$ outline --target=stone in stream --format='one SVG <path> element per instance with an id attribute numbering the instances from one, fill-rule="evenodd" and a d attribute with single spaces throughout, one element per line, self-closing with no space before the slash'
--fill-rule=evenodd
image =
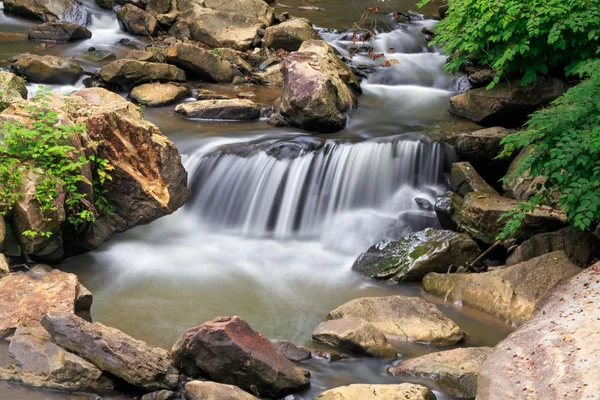
<path id="1" fill-rule="evenodd" d="M 429 274 L 424 278 L 423 283 L 425 290 L 442 297 L 452 302 L 459 302 L 507 321 L 519 325 L 528 320 L 533 312 L 537 302 L 547 292 L 561 282 L 579 273 L 581 269 L 571 262 L 563 251 L 546 254 L 515 265 L 486 273 L 460 274 Z"/>
<path id="2" fill-rule="evenodd" d="M 435 400 L 436 397 L 431 390 L 424 386 L 410 383 L 404 383 L 400 384 L 354 384 L 340 387 L 328 390 L 318 395 L 314 400 L 363 400 L 370 399 L 393 400 Z"/>
<path id="3" fill-rule="evenodd" d="M 180 397 L 178 393 L 173 391 L 168 390 L 164 389 L 166 390 L 162 390 L 154 392 L 148 393 L 142 396 L 140 400 L 173 400 L 180 399 Z"/>
<path id="4" fill-rule="evenodd" d="M 328 319 L 358 319 L 368 322 L 384 334 L 389 341 L 403 341 L 428 343 L 434 346 L 447 346 L 456 344 L 464 339 L 465 333 L 450 319 L 440 312 L 435 305 L 420 298 L 401 296 L 367 297 L 353 300 L 337 308 L 329 313 Z"/>
<path id="5" fill-rule="evenodd" d="M 84 26 L 74 24 L 67 22 L 47 22 L 43 24 L 35 26 L 29 29 L 28 36 L 29 40 L 49 41 L 62 42 L 67 42 L 88 39 L 92 37 L 92 33 Z"/>
<path id="6" fill-rule="evenodd" d="M 72 61 L 49 55 L 42 56 L 26 53 L 15 56 L 10 60 L 12 63 L 10 67 L 16 74 L 26 77 L 29 82 L 68 84 L 74 84 L 84 72 L 80 65 Z"/>
<path id="7" fill-rule="evenodd" d="M 184 395 L 186 400 L 259 400 L 258 398 L 235 386 L 206 381 L 192 381 L 185 384 L 185 390 Z"/>
<path id="8" fill-rule="evenodd" d="M 25 81 L 18 76 L 10 72 L 0 70 L 0 92 L 2 95 L 0 98 L 0 111 L 2 111 L 13 102 L 23 99 L 27 99 L 28 93 Z"/>
<path id="9" fill-rule="evenodd" d="M 463 204 L 463 197 L 453 192 L 446 192 L 436 198 L 434 209 L 439 222 L 443 229 L 456 231 L 458 227 L 457 223 L 459 214 Z"/>
<path id="10" fill-rule="evenodd" d="M 122 30 L 137 36 L 152 36 L 156 30 L 157 24 L 156 18 L 152 14 L 141 9 L 131 4 L 126 4 L 116 13 L 117 19 Z"/>
<path id="11" fill-rule="evenodd" d="M 191 44 L 178 43 L 170 46 L 167 50 L 167 61 L 172 64 L 176 65 L 188 72 L 188 74 L 195 76 L 207 81 L 214 82 L 227 83 L 233 81 L 234 73 L 232 64 L 224 59 L 218 54 Z"/>
<path id="12" fill-rule="evenodd" d="M 275 348 L 279 352 L 290 361 L 298 362 L 307 360 L 311 358 L 311 351 L 305 348 L 297 346 L 293 343 L 289 341 L 285 340 L 271 339 L 271 343 Z"/>
<path id="13" fill-rule="evenodd" d="M 156 81 L 163 82 L 173 81 L 178 82 L 185 82 L 186 76 L 184 71 L 172 65 L 146 62 L 134 60 L 122 59 L 112 62 L 101 69 L 99 75 L 104 82 L 112 84 L 124 89 L 129 89 L 142 84 Z"/>
<path id="14" fill-rule="evenodd" d="M 89 15 L 87 10 L 80 1 L 76 0 L 4 0 L 3 4 L 5 13 L 36 19 L 46 22 L 49 21 L 63 21 L 72 23 L 78 25 L 86 25 L 89 21 Z"/>
<path id="15" fill-rule="evenodd" d="M 600 392 L 600 298 L 600 263 L 598 263 L 559 285 L 538 302 L 535 312 L 530 320 L 496 346 L 493 353 L 481 368 L 478 383 L 477 400 L 535 399 L 597 399 Z"/>
<path id="16" fill-rule="evenodd" d="M 476 242 L 467 235 L 454 232 L 428 228 L 423 231 L 409 234 L 400 240 L 394 241 L 386 239 L 374 245 L 356 259 L 351 269 L 373 278 L 392 279 L 396 281 L 419 281 L 427 274 L 431 272 L 446 272 L 451 265 L 458 266 L 464 265 L 473 261 L 480 255 L 480 250 Z"/>
<path id="17" fill-rule="evenodd" d="M 396 357 L 396 352 L 383 333 L 370 323 L 360 319 L 342 318 L 323 322 L 316 327 L 312 334 L 313 340 L 348 350 L 356 354 L 375 357 L 392 358 Z"/>
<path id="18" fill-rule="evenodd" d="M 274 50 L 282 49 L 286 51 L 297 51 L 305 41 L 313 39 L 319 39 L 319 36 L 315 30 L 303 19 L 293 19 L 280 24 L 269 27 L 265 30 L 264 39 L 264 44 L 267 48 L 276 49 Z"/>
<path id="19" fill-rule="evenodd" d="M 493 351 L 492 347 L 474 347 L 470 348 L 462 348 L 432 353 L 415 358 L 406 360 L 388 369 L 388 373 L 406 378 L 431 379 L 443 387 L 446 392 L 453 398 L 460 399 L 475 399 L 477 392 L 477 381 L 481 365 L 486 361 Z"/>
<path id="20" fill-rule="evenodd" d="M 41 319 L 41 323 L 51 336 L 57 345 L 90 361 L 99 368 L 116 376 L 135 386 L 148 390 L 170 389 L 177 385 L 178 373 L 173 367 L 169 352 L 159 348 L 149 346 L 145 342 L 137 340 L 115 328 L 108 327 L 100 323 L 90 323 L 73 314 L 56 312 L 50 312 Z"/>
<path id="21" fill-rule="evenodd" d="M 130 96 L 133 100 L 148 107 L 160 107 L 172 104 L 180 101 L 191 96 L 191 91 L 186 86 L 169 83 L 148 83 L 136 87 L 131 91 Z"/>
<path id="22" fill-rule="evenodd" d="M 116 55 L 112 52 L 107 50 L 99 50 L 93 47 L 92 47 L 88 49 L 88 50 L 84 55 L 85 58 L 92 61 L 98 62 L 105 61 L 114 60 L 116 59 Z"/>
<path id="23" fill-rule="evenodd" d="M 0 253 L 0 279 L 5 276 L 9 274 L 10 274 L 10 265 L 5 255 Z M 0 249 L 1 247 L 2 242 L 0 239 Z M 2 225 L 0 222 L 0 227 L 1 229 Z"/>
<path id="24" fill-rule="evenodd" d="M 486 182 L 477 172 L 469 162 L 460 162 L 452 164 L 450 176 L 450 185 L 459 195 L 464 196 L 469 193 L 474 192 L 498 195 L 500 194 Z"/>
<path id="25" fill-rule="evenodd" d="M 248 56 L 246 53 L 227 48 L 217 48 L 212 51 L 216 53 L 223 59 L 229 62 L 241 73 L 245 75 L 252 73 L 253 69 L 252 65 L 248 61 Z"/>
<path id="26" fill-rule="evenodd" d="M 154 53 L 147 51 L 134 49 L 129 52 L 124 58 L 134 60 L 148 62 L 158 62 L 158 61 Z"/>
<path id="27" fill-rule="evenodd" d="M 225 95 L 221 95 L 217 94 L 213 91 L 204 89 L 200 89 L 197 94 L 196 99 L 200 101 L 205 100 L 227 100 L 230 98 L 229 97 Z"/>
<path id="28" fill-rule="evenodd" d="M 180 104 L 175 109 L 176 112 L 181 114 L 188 118 L 192 118 L 212 120 L 234 120 L 238 121 L 247 120 L 254 120 L 259 119 L 261 107 L 257 104 L 249 100 L 241 99 L 233 99 L 229 100 L 206 100 Z"/>
<path id="29" fill-rule="evenodd" d="M 235 317 L 219 317 L 184 332 L 173 347 L 172 353 L 175 366 L 191 377 L 207 376 L 218 382 L 234 385 L 254 393 L 258 392 L 261 396 L 276 397 L 306 388 L 310 383 L 301 370 L 279 353 L 267 338 L 255 331 L 241 318 Z"/>

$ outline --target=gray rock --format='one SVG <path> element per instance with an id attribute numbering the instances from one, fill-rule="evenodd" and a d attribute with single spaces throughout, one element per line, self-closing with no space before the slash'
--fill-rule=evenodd
<path id="1" fill-rule="evenodd" d="M 218 54 L 190 44 L 178 43 L 170 46 L 167 51 L 167 61 L 178 66 L 186 71 L 190 74 L 211 82 L 232 82 L 234 76 L 232 64 L 224 59 Z"/>
<path id="2" fill-rule="evenodd" d="M 44 22 L 53 21 L 60 21 L 69 22 L 78 25 L 86 25 L 89 21 L 89 15 L 87 10 L 80 1 L 76 0 L 4 0 L 3 4 L 5 13 L 17 15 L 40 20 Z"/>
<path id="3" fill-rule="evenodd" d="M 188 400 L 258 400 L 258 398 L 233 385 L 228 385 L 205 381 L 190 381 L 185 386 L 185 399 Z"/>
<path id="4" fill-rule="evenodd" d="M 35 26 L 29 29 L 28 36 L 29 40 L 66 42 L 88 39 L 92 37 L 92 33 L 86 27 L 66 22 L 47 22 L 43 24 Z"/>
<path id="5" fill-rule="evenodd" d="M 276 349 L 290 361 L 298 362 L 307 360 L 311 358 L 311 351 L 305 348 L 297 346 L 290 341 L 284 340 L 271 339 L 271 342 Z"/>
<path id="6" fill-rule="evenodd" d="M 191 91 L 186 86 L 173 84 L 174 83 L 148 83 L 136 87 L 131 91 L 130 96 L 133 100 L 148 107 L 160 107 L 176 103 L 191 96 Z"/>
<path id="7" fill-rule="evenodd" d="M 57 57 L 48 55 L 42 56 L 26 53 L 16 56 L 11 59 L 12 63 L 10 68 L 17 74 L 26 77 L 29 82 L 69 84 L 73 84 L 80 78 L 84 71 L 77 63 Z"/>
<path id="8" fill-rule="evenodd" d="M 375 357 L 393 358 L 396 356 L 396 352 L 383 333 L 370 323 L 359 319 L 344 318 L 327 321 L 322 323 L 316 327 L 312 334 L 313 340 L 348 350 L 356 354 Z"/>
<path id="9" fill-rule="evenodd" d="M 151 14 L 131 4 L 125 4 L 117 13 L 117 19 L 122 30 L 137 36 L 152 36 L 156 30 L 157 24 L 156 18 Z"/>
<path id="10" fill-rule="evenodd" d="M 23 99 L 27 99 L 28 93 L 25 81 L 17 75 L 7 71 L 0 71 L 0 93 L 2 93 L 2 98 L 0 98 L 0 111 L 4 110 L 7 107 L 13 102 Z M 3 231 L 0 235 L 3 239 Z M 0 240 L 0 249 L 1 245 L 2 240 Z"/>
<path id="11" fill-rule="evenodd" d="M 148 393 L 141 397 L 141 400 L 171 400 L 180 399 L 179 393 L 168 390 L 159 390 L 161 391 L 151 392 L 153 393 Z"/>
<path id="12" fill-rule="evenodd" d="M 450 184 L 452 187 L 459 195 L 464 196 L 469 193 L 473 192 L 494 194 L 495 196 L 500 194 L 486 182 L 477 172 L 469 162 L 460 162 L 458 163 L 454 163 L 451 168 L 450 179 Z"/>
<path id="13" fill-rule="evenodd" d="M 176 107 L 175 111 L 189 118 L 207 119 L 214 120 L 257 120 L 260 116 L 260 106 L 249 100 L 235 99 L 229 100 L 207 100 L 181 104 Z"/>

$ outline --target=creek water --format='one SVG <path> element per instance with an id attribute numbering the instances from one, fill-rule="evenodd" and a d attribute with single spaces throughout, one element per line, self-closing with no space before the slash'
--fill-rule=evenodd
<path id="1" fill-rule="evenodd" d="M 434 303 L 469 334 L 463 346 L 493 346 L 511 332 L 512 327 L 465 307 L 426 295 L 417 284 L 392 284 L 368 279 L 350 270 L 355 257 L 380 239 L 400 237 L 406 233 L 438 225 L 434 213 L 421 210 L 414 198 L 432 201 L 444 190 L 443 175 L 455 158 L 452 148 L 429 141 L 418 132 L 425 127 L 448 121 L 447 102 L 454 92 L 455 78 L 443 72 L 444 55 L 428 47 L 421 29 L 436 22 L 423 16 L 410 24 L 395 24 L 388 12 L 415 10 L 414 0 L 392 0 L 385 3 L 372 47 L 391 61 L 389 68 L 361 53 L 353 55 L 353 62 L 371 71 L 363 81 L 359 109 L 350 114 L 347 129 L 334 135 L 309 135 L 294 129 L 271 128 L 264 120 L 252 123 L 227 123 L 188 121 L 174 114 L 173 107 L 147 109 L 145 116 L 177 144 L 188 172 L 192 196 L 186 207 L 153 223 L 116 236 L 98 250 L 64 261 L 58 268 L 74 273 L 94 295 L 93 320 L 118 328 L 148 343 L 169 349 L 183 330 L 222 315 L 241 315 L 254 329 L 271 338 L 284 339 L 315 349 L 324 348 L 311 341 L 311 332 L 331 310 L 353 298 L 399 294 L 424 297 Z M 23 35 L 33 23 L 0 14 L 0 60 L 28 51 L 76 59 L 89 71 L 98 70 L 103 64 L 86 61 L 82 54 L 91 46 L 124 55 L 128 50 L 115 44 L 120 38 L 136 39 L 120 31 L 114 15 L 90 3 L 92 40 L 74 44 L 42 46 Z M 400 360 L 436 350 L 428 346 L 415 344 L 399 346 L 397 361 L 353 358 L 335 362 L 315 358 L 301 365 L 311 372 L 311 388 L 294 398 L 310 399 L 328 388 L 354 383 L 392 383 L 402 381 L 386 374 L 386 367 Z M 364 13 L 363 0 L 291 0 L 276 5 L 277 11 L 308 18 L 319 28 L 322 36 L 344 56 L 350 56 L 351 38 L 343 32 Z M 86 395 L 69 396 L 0 381 L 0 399 L 85 399 Z M 255 91 L 260 102 L 270 103 L 281 94 L 281 88 L 204 85 L 209 89 L 232 95 L 241 91 Z M 439 399 L 451 399 L 431 381 L 421 381 L 434 390 Z M 72 86 L 57 86 L 53 89 L 67 92 L 84 87 L 79 83 Z M 105 399 L 130 399 L 134 396 L 109 396 Z M 420 11 L 434 15 L 435 6 Z"/>

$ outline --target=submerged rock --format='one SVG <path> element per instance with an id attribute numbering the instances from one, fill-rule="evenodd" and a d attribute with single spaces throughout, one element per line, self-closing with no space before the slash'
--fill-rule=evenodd
<path id="1" fill-rule="evenodd" d="M 191 91 L 186 86 L 173 84 L 174 83 L 148 83 L 136 87 L 131 91 L 130 96 L 133 100 L 148 107 L 160 107 L 172 104 L 180 101 L 191 96 Z"/>
<path id="2" fill-rule="evenodd" d="M 152 36 L 156 30 L 157 22 L 153 15 L 131 4 L 126 4 L 116 13 L 117 19 L 122 30 L 137 36 Z"/>
<path id="3" fill-rule="evenodd" d="M 89 20 L 89 15 L 87 10 L 80 1 L 76 0 L 4 0 L 3 4 L 5 13 L 17 15 L 29 18 L 38 19 L 45 22 L 50 21 L 63 21 L 72 23 L 78 25 L 86 25 Z"/>
<path id="4" fill-rule="evenodd" d="M 275 348 L 279 352 L 290 361 L 298 362 L 307 360 L 311 358 L 311 351 L 305 348 L 297 346 L 291 342 L 286 340 L 282 340 L 272 339 L 271 342 Z"/>
<path id="5" fill-rule="evenodd" d="M 186 400 L 258 400 L 258 398 L 244 391 L 236 386 L 228 385 L 205 381 L 192 381 L 185 384 L 185 391 L 184 395 Z"/>
<path id="6" fill-rule="evenodd" d="M 191 75 L 196 76 L 204 80 L 212 82 L 232 82 L 234 75 L 232 64 L 224 59 L 218 54 L 190 44 L 178 43 L 170 46 L 167 50 L 167 61 L 178 66 L 186 71 Z"/>
<path id="7" fill-rule="evenodd" d="M 260 106 L 252 101 L 243 99 L 232 99 L 230 100 L 205 100 L 181 104 L 176 107 L 175 111 L 189 118 L 193 118 L 215 120 L 255 120 L 260 118 Z"/>
<path id="8" fill-rule="evenodd" d="M 88 39 L 92 37 L 92 33 L 86 27 L 66 22 L 46 22 L 46 23 L 30 28 L 28 34 L 29 40 L 52 41 L 59 42 L 65 42 Z"/>
<path id="9" fill-rule="evenodd" d="M 293 19 L 280 24 L 269 27 L 265 30 L 264 39 L 264 44 L 267 48 L 276 49 L 282 49 L 288 51 L 295 51 L 299 50 L 303 42 L 313 39 L 319 39 L 319 36 L 315 30 L 303 19 Z"/>
<path id="10" fill-rule="evenodd" d="M 342 318 L 321 323 L 312 333 L 313 340 L 348 350 L 356 354 L 368 356 L 379 357 L 392 358 L 396 356 L 396 352 L 390 344 L 384 334 L 371 324 L 363 320 L 347 318 Z"/>
<path id="11" fill-rule="evenodd" d="M 459 195 L 464 196 L 469 193 L 474 192 L 498 195 L 500 194 L 486 182 L 477 172 L 469 162 L 460 162 L 458 163 L 454 163 L 451 168 L 450 179 L 450 184 L 452 187 Z"/>
<path id="12" fill-rule="evenodd" d="M 158 63 L 154 63 L 125 59 L 120 59 L 112 62 L 101 69 L 99 75 L 104 82 L 112 84 L 125 89 L 130 89 L 136 86 L 154 81 L 165 82 L 172 81 L 183 82 L 187 79 L 184 71 L 172 65 Z"/>
<path id="13" fill-rule="evenodd" d="M 48 55 L 42 56 L 26 53 L 15 56 L 11 60 L 11 69 L 17 74 L 26 77 L 29 82 L 69 84 L 73 84 L 80 78 L 84 71 L 77 63 L 57 57 Z"/>
<path id="14" fill-rule="evenodd" d="M 401 384 L 353 384 L 348 386 L 344 386 L 328 390 L 317 396 L 314 400 L 357 400 L 374 399 L 397 400 L 436 400 L 435 395 L 425 386 L 407 383 Z"/>

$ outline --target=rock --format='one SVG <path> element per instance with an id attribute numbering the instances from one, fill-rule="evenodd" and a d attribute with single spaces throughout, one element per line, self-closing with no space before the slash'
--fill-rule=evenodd
<path id="1" fill-rule="evenodd" d="M 103 61 L 114 60 L 116 59 L 116 54 L 107 50 L 98 50 L 92 47 L 92 48 L 88 49 L 84 56 L 85 58 L 91 61 L 99 62 Z"/>
<path id="2" fill-rule="evenodd" d="M 434 208 L 433 204 L 428 200 L 424 198 L 419 197 L 415 197 L 414 200 L 422 211 L 432 211 Z"/>
<path id="3" fill-rule="evenodd" d="M 246 53 L 240 52 L 232 49 L 224 48 L 213 49 L 213 52 L 218 54 L 221 58 L 229 62 L 241 73 L 245 75 L 249 74 L 253 71 L 253 67 L 247 60 L 248 57 Z"/>
<path id="4" fill-rule="evenodd" d="M 16 75 L 7 71 L 0 70 L 0 92 L 2 95 L 0 99 L 0 111 L 2 111 L 13 102 L 23 99 L 27 99 L 28 93 L 25 81 Z"/>
<path id="5" fill-rule="evenodd" d="M 131 91 L 130 95 L 133 100 L 148 107 L 159 107 L 169 105 L 180 101 L 191 96 L 191 92 L 187 87 L 173 84 L 171 83 L 148 83 L 136 87 Z"/>
<path id="6" fill-rule="evenodd" d="M 454 163 L 451 168 L 450 179 L 450 184 L 452 187 L 459 195 L 464 196 L 469 193 L 473 192 L 493 194 L 494 195 L 499 195 L 499 193 L 486 182 L 477 172 L 469 162 L 460 162 L 458 163 Z"/>
<path id="7" fill-rule="evenodd" d="M 530 170 L 515 175 L 519 164 L 523 158 L 527 157 L 531 154 L 532 148 L 526 148 L 521 150 L 511 163 L 504 178 L 503 187 L 506 197 L 522 201 L 527 201 L 541 191 L 537 189 L 539 184 L 541 189 L 546 182 L 546 177 L 540 176 L 533 178 L 530 173 Z M 556 191 L 550 193 L 550 197 L 555 200 L 561 195 Z"/>
<path id="8" fill-rule="evenodd" d="M 388 373 L 398 376 L 421 379 L 432 379 L 444 389 L 452 398 L 461 399 L 475 399 L 477 392 L 477 381 L 481 365 L 486 361 L 493 351 L 492 347 L 478 347 L 474 348 L 463 348 L 433 353 L 403 361 L 395 366 L 388 369 Z"/>
<path id="9" fill-rule="evenodd" d="M 463 203 L 463 198 L 459 195 L 453 192 L 447 192 L 435 198 L 436 200 L 434 208 L 440 224 L 443 229 L 456 231 L 458 226 L 457 223 Z"/>
<path id="10" fill-rule="evenodd" d="M 519 127 L 524 123 L 529 115 L 541 107 L 551 102 L 562 95 L 568 88 L 567 84 L 557 79 L 543 76 L 538 78 L 535 82 L 527 86 L 522 86 L 520 81 L 503 82 L 498 84 L 491 90 L 484 88 L 473 89 L 453 97 L 450 100 L 450 113 L 468 119 L 485 126 Z"/>
<path id="11" fill-rule="evenodd" d="M 12 14 L 34 19 L 38 19 L 45 22 L 50 21 L 60 21 L 69 22 L 78 25 L 86 25 L 89 20 L 89 15 L 87 9 L 77 0 L 4 0 L 4 12 L 8 14 Z"/>
<path id="12" fill-rule="evenodd" d="M 156 30 L 157 22 L 153 15 L 131 4 L 125 4 L 117 13 L 117 19 L 122 30 L 137 36 L 152 36 Z"/>
<path id="13" fill-rule="evenodd" d="M 321 323 L 312 333 L 313 340 L 348 350 L 356 354 L 376 357 L 393 358 L 396 356 L 396 352 L 386 338 L 385 335 L 371 324 L 363 320 L 348 318 L 341 318 L 343 319 L 332 320 Z"/>
<path id="14" fill-rule="evenodd" d="M 392 279 L 396 281 L 419 281 L 427 274 L 431 272 L 446 272 L 451 265 L 460 266 L 471 262 L 479 256 L 480 250 L 477 244 L 468 235 L 429 228 L 423 231 L 409 234 L 402 239 L 397 241 L 384 240 L 376 244 L 359 256 L 353 264 L 352 269 L 372 278 Z"/>
<path id="15" fill-rule="evenodd" d="M 253 74 L 253 78 L 254 77 L 258 78 L 263 85 L 272 86 L 283 86 L 284 82 L 283 74 L 281 70 L 281 65 L 279 62 L 278 64 L 272 65 L 268 67 L 262 72 L 258 72 Z"/>
<path id="16" fill-rule="evenodd" d="M 570 261 L 563 251 L 546 254 L 522 263 L 490 272 L 477 274 L 428 274 L 423 281 L 423 285 L 426 291 L 443 297 L 452 302 L 459 302 L 500 318 L 506 321 L 520 325 L 529 319 L 538 300 L 559 283 L 577 274 L 582 270 Z"/>
<path id="17" fill-rule="evenodd" d="M 103 67 L 99 73 L 100 77 L 103 81 L 126 89 L 130 89 L 141 84 L 155 81 L 164 82 L 171 81 L 184 82 L 186 78 L 184 71 L 174 66 L 160 63 L 152 63 L 133 60 L 122 59 L 113 62 Z"/>
<path id="18" fill-rule="evenodd" d="M 169 352 L 159 348 L 150 347 L 144 342 L 135 339 L 118 330 L 99 323 L 90 323 L 72 314 L 61 312 L 49 312 L 42 318 L 41 323 L 51 336 L 57 345 L 90 361 L 99 368 L 116 376 L 135 386 L 148 390 L 170 389 L 176 386 L 178 378 L 177 372 L 173 369 Z"/>
<path id="19" fill-rule="evenodd" d="M 330 362 L 334 362 L 339 361 L 350 358 L 350 356 L 346 355 L 346 354 L 335 351 L 334 351 L 328 350 L 330 351 L 313 351 L 311 354 L 312 358 L 319 359 L 325 359 L 329 361 Z"/>
<path id="20" fill-rule="evenodd" d="M 137 50 L 132 50 L 123 58 L 127 59 L 148 62 L 159 62 L 156 58 L 155 54 L 149 51 Z"/>
<path id="21" fill-rule="evenodd" d="M 464 339 L 465 333 L 451 320 L 438 310 L 435 305 L 420 298 L 400 296 L 391 296 L 387 297 L 370 297 L 355 299 L 341 306 L 329 313 L 328 319 L 358 319 L 368 322 L 385 335 L 388 340 L 396 340 L 428 343 L 435 346 L 444 346 L 453 345 Z"/>
<path id="22" fill-rule="evenodd" d="M 26 53 L 16 56 L 11 59 L 12 63 L 10 68 L 17 74 L 26 77 L 29 82 L 69 84 L 75 83 L 83 73 L 83 69 L 75 62 L 66 60 L 58 57 L 48 55 L 42 56 Z"/>
<path id="23" fill-rule="evenodd" d="M 204 80 L 212 82 L 232 82 L 233 78 L 233 65 L 214 52 L 211 52 L 191 44 L 178 43 L 170 46 L 167 51 L 167 61 L 180 67 L 185 70 L 190 74 Z"/>
<path id="24" fill-rule="evenodd" d="M 0 279 L 5 276 L 9 274 L 10 274 L 10 265 L 5 255 L 0 253 Z"/>
<path id="25" fill-rule="evenodd" d="M 302 19 L 293 19 L 280 24 L 269 27 L 265 30 L 264 40 L 264 44 L 267 48 L 276 49 L 282 49 L 290 52 L 299 50 L 300 47 L 304 41 L 315 39 L 319 39 L 319 36 L 313 28 Z"/>
<path id="26" fill-rule="evenodd" d="M 535 313 L 529 321 L 503 341 L 498 344 L 486 363 L 481 368 L 478 383 L 477 400 L 532 399 L 592 399 L 597 397 L 600 392 L 600 382 L 597 378 L 600 373 L 600 314 L 598 309 L 600 288 L 600 265 L 596 264 L 555 288 L 539 301 Z"/>
<path id="27" fill-rule="evenodd" d="M 162 390 L 154 392 L 143 395 L 140 400 L 173 400 L 178 399 L 180 398 L 178 393 L 168 390 Z"/>
<path id="28" fill-rule="evenodd" d="M 254 387 L 261 396 L 277 397 L 309 386 L 309 380 L 305 377 L 303 372 L 288 360 L 275 349 L 269 340 L 259 333 L 252 330 L 244 320 L 238 317 L 219 317 L 197 327 L 188 329 L 182 334 L 172 350 L 174 364 L 189 376 L 196 377 L 202 373 L 219 382 L 238 386 L 246 390 L 250 390 Z"/>
<path id="29" fill-rule="evenodd" d="M 307 360 L 311 358 L 311 353 L 308 349 L 301 347 L 297 346 L 291 342 L 286 340 L 280 340 L 272 339 L 271 342 L 275 349 L 279 352 L 290 361 L 298 362 Z"/>
<path id="30" fill-rule="evenodd" d="M 401 384 L 353 384 L 348 386 L 344 386 L 328 390 L 317 396 L 314 400 L 360 400 L 373 399 L 396 400 L 436 400 L 435 395 L 426 387 L 419 385 L 407 383 Z"/>
<path id="31" fill-rule="evenodd" d="M 159 14 L 168 14 L 171 9 L 172 0 L 149 0 L 146 9 L 147 12 L 158 15 Z M 172 2 L 175 4 L 177 2 Z"/>
<path id="32" fill-rule="evenodd" d="M 201 101 L 204 100 L 228 100 L 229 98 L 225 95 L 219 95 L 215 93 L 216 92 L 210 90 L 200 89 L 197 94 L 196 99 Z"/>
<path id="33" fill-rule="evenodd" d="M 48 22 L 33 27 L 29 29 L 28 37 L 30 40 L 53 41 L 58 42 L 67 42 L 79 40 L 83 40 L 91 38 L 92 34 L 86 27 L 66 22 Z"/>
<path id="34" fill-rule="evenodd" d="M 174 38 L 181 39 L 185 38 L 189 39 L 191 35 L 190 29 L 188 23 L 182 20 L 177 20 L 171 27 L 168 32 L 169 36 L 176 37 Z"/>
<path id="35" fill-rule="evenodd" d="M 74 313 L 84 316 L 89 314 L 91 303 L 91 295 L 88 290 L 79 283 L 77 277 L 73 274 L 66 273 L 56 270 L 47 273 L 21 272 L 12 273 L 0 279 L 0 302 L 2 306 L 2 313 L 0 313 L 0 339 L 13 333 L 20 324 L 29 327 L 39 327 L 42 316 L 51 311 Z"/>
<path id="36" fill-rule="evenodd" d="M 496 195 L 473 192 L 466 195 L 458 217 L 458 225 L 461 231 L 468 233 L 473 238 L 488 244 L 494 244 L 498 236 L 503 230 L 506 223 L 505 219 L 499 220 L 502 214 L 517 209 L 518 202 Z M 511 237 L 521 241 L 526 240 L 537 234 L 558 230 L 566 226 L 566 218 L 565 213 L 544 206 L 538 207 L 531 213 L 527 213 L 521 225 Z"/>
<path id="37" fill-rule="evenodd" d="M 508 258 L 506 262 L 507 266 L 514 265 L 551 252 L 559 251 L 563 250 L 572 262 L 581 266 L 587 266 L 590 262 L 597 249 L 597 240 L 593 234 L 576 228 L 568 227 L 555 232 L 538 234 L 521 244 Z"/>
<path id="38" fill-rule="evenodd" d="M 184 395 L 186 400 L 258 400 L 258 398 L 250 394 L 235 386 L 216 383 L 215 382 L 201 381 L 190 381 L 185 386 L 185 393 Z"/>
<path id="39" fill-rule="evenodd" d="M 449 9 L 449 5 L 443 5 L 439 7 L 438 12 L 441 19 L 444 19 L 446 16 Z"/>
<path id="40" fill-rule="evenodd" d="M 207 119 L 216 120 L 257 120 L 260 116 L 260 106 L 250 100 L 238 99 L 232 99 L 230 100 L 207 100 L 181 104 L 176 107 L 175 111 L 189 118 Z"/>
<path id="41" fill-rule="evenodd" d="M 237 97 L 241 99 L 256 99 L 256 94 L 252 92 L 241 92 L 237 94 Z"/>
<path id="42" fill-rule="evenodd" d="M 109 10 L 113 10 L 113 9 L 115 6 L 115 0 L 95 0 L 95 3 L 101 8 Z"/>

